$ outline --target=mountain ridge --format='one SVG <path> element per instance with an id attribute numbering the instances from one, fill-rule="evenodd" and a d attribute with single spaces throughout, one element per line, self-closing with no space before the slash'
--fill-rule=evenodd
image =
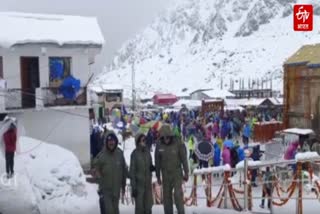
<path id="1" fill-rule="evenodd" d="M 190 91 L 201 88 L 213 87 L 220 87 L 221 79 L 224 79 L 223 88 L 230 88 L 229 79 L 250 78 L 260 78 L 273 79 L 278 90 L 282 88 L 282 65 L 286 58 L 290 57 L 301 45 L 320 41 L 318 28 L 311 32 L 293 32 L 293 5 L 296 0 L 220 0 L 216 1 L 208 0 L 177 0 L 166 12 L 161 15 L 143 31 L 124 44 L 115 57 L 108 71 L 103 73 L 96 79 L 95 83 L 116 82 L 123 84 L 127 95 L 130 95 L 132 62 L 136 72 L 136 84 L 138 95 L 157 91 L 178 93 L 186 87 Z M 312 2 L 314 6 L 314 23 L 320 23 L 320 2 Z M 298 2 L 308 3 L 308 1 L 299 0 Z"/>

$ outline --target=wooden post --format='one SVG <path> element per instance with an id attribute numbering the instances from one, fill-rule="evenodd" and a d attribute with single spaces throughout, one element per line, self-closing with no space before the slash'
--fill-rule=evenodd
<path id="1" fill-rule="evenodd" d="M 191 200 L 193 200 L 192 204 L 196 206 L 197 206 L 197 175 L 194 175 L 194 184 L 193 184 L 195 188 L 194 187 L 194 192 L 192 197 L 193 197 L 195 198 Z"/>
<path id="2" fill-rule="evenodd" d="M 225 171 L 224 174 L 224 196 L 223 194 L 224 200 L 224 209 L 227 209 L 228 189 L 228 184 L 227 179 L 229 179 L 229 173 L 230 173 L 229 171 Z"/>
<path id="3" fill-rule="evenodd" d="M 211 189 L 212 183 L 211 184 L 212 180 L 211 174 L 208 174 L 207 177 L 208 183 L 207 196 L 208 194 L 207 201 L 207 207 L 210 207 L 210 203 L 212 196 L 212 187 Z"/>
<path id="4" fill-rule="evenodd" d="M 297 182 L 298 186 L 298 190 L 297 205 L 296 213 L 298 214 L 302 214 L 303 213 L 302 198 L 302 190 L 303 192 L 302 185 L 302 164 L 303 163 L 299 162 L 297 164 L 297 171 L 298 175 L 297 177 L 298 181 Z"/>

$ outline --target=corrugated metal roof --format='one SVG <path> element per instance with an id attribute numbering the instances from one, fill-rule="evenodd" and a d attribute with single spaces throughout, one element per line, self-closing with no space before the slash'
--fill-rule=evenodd
<path id="1" fill-rule="evenodd" d="M 305 65 L 314 67 L 314 65 L 319 65 L 320 63 L 320 44 L 316 44 L 312 45 L 307 45 L 303 46 L 292 56 L 283 64 L 287 65 Z"/>

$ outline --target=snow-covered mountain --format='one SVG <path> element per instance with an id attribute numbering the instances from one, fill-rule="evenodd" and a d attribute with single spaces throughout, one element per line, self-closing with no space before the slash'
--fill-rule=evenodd
<path id="1" fill-rule="evenodd" d="M 123 45 L 116 56 L 107 72 L 103 72 L 96 80 L 96 84 L 103 82 L 116 82 L 122 84 L 130 95 L 132 62 L 134 63 L 138 96 L 146 92 L 165 91 L 177 93 L 186 87 L 190 90 L 211 87 L 220 87 L 222 78 L 225 89 L 229 88 L 230 78 L 236 80 L 235 88 L 237 88 L 237 79 L 242 78 L 260 78 L 264 77 L 274 79 L 274 84 L 278 89 L 282 89 L 282 63 L 304 44 L 320 42 L 320 32 L 318 27 L 320 22 L 320 2 L 308 0 L 176 0 L 171 8 L 158 17 L 153 23 L 142 32 Z M 293 32 L 293 5 L 297 3 L 312 3 L 314 7 L 314 30 L 310 32 Z"/>

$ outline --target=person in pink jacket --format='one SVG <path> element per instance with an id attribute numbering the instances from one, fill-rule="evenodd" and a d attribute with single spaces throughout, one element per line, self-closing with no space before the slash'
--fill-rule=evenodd
<path id="1" fill-rule="evenodd" d="M 218 138 L 217 137 L 219 133 L 219 124 L 216 120 L 213 125 L 213 131 L 212 129 L 214 137 L 214 138 Z"/>
<path id="2" fill-rule="evenodd" d="M 229 164 L 231 167 L 231 155 L 230 148 L 226 147 L 224 147 L 223 150 L 222 155 L 223 165 Z"/>
<path id="3" fill-rule="evenodd" d="M 211 142 L 211 138 L 213 134 L 212 133 L 212 126 L 209 126 L 206 131 L 206 141 L 207 139 L 210 143 Z"/>
<path id="4" fill-rule="evenodd" d="M 299 142 L 293 142 L 295 143 L 291 143 L 289 147 L 287 149 L 285 153 L 284 158 L 286 160 L 291 160 L 295 158 L 295 155 L 299 146 Z"/>

